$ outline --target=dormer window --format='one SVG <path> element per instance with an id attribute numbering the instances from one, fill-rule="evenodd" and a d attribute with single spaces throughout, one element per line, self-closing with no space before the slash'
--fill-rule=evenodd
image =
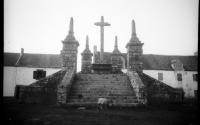
<path id="1" fill-rule="evenodd" d="M 175 71 L 184 71 L 183 63 L 179 60 L 177 59 L 175 60 L 171 60 L 171 66 L 174 70 Z"/>

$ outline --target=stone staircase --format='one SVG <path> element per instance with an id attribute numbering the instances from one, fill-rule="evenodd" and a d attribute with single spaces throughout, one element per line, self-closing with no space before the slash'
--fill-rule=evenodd
<path id="1" fill-rule="evenodd" d="M 138 104 L 137 99 L 135 92 L 134 92 L 129 79 L 125 74 L 76 74 L 72 85 L 66 102 L 67 105 L 76 105 L 83 106 L 95 104 L 97 103 L 97 99 L 101 97 L 110 99 L 115 100 L 116 104 L 116 105 L 127 106 L 135 106 Z M 80 101 L 78 98 L 78 94 L 82 94 L 83 97 Z"/>

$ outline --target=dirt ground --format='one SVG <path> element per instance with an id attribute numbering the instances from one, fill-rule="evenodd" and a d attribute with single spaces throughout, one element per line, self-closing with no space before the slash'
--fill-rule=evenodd
<path id="1" fill-rule="evenodd" d="M 197 113 L 198 107 L 193 105 L 187 104 L 179 104 L 164 106 L 151 106 L 144 108 L 129 108 L 101 110 L 94 110 L 90 109 L 82 110 L 77 110 L 77 108 L 62 108 L 50 105 L 26 104 L 20 104 L 13 98 L 7 98 L 3 98 L 4 124 L 7 125 L 195 125 L 200 124 Z"/>

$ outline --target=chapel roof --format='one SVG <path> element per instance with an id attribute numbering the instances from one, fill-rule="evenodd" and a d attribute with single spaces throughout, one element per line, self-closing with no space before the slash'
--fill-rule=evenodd
<path id="1" fill-rule="evenodd" d="M 16 63 L 20 56 L 20 53 L 10 53 L 4 52 L 4 66 L 15 66 Z"/>
<path id="2" fill-rule="evenodd" d="M 183 56 L 165 55 L 145 54 L 144 53 L 142 58 L 143 66 L 143 70 L 164 70 L 173 71 L 173 69 L 171 66 L 171 61 L 174 60 L 180 60 L 183 64 L 185 71 L 197 71 L 198 69 L 198 57 L 196 56 Z M 44 67 L 49 68 L 60 68 L 61 66 L 61 59 L 59 54 L 40 54 L 24 53 L 22 58 L 19 61 L 18 66 L 23 67 L 36 67 L 40 68 Z M 4 52 L 4 66 L 15 66 L 16 63 L 20 56 L 20 53 L 10 53 Z M 106 63 L 111 63 L 111 52 L 104 52 L 104 58 L 106 61 Z M 100 53 L 101 52 L 97 52 L 96 56 L 95 54 L 95 59 L 99 61 Z M 127 57 L 126 53 L 122 53 L 122 55 L 124 58 L 126 63 L 125 64 L 126 66 L 127 62 Z"/>
<path id="3" fill-rule="evenodd" d="M 24 53 L 21 59 L 19 60 L 18 65 L 20 67 L 32 67 L 37 68 L 35 67 L 40 68 L 60 68 L 61 66 L 61 59 L 59 54 L 36 54 L 28 53 Z M 15 66 L 16 63 L 20 55 L 20 53 L 4 53 L 4 66 Z"/>
<path id="4" fill-rule="evenodd" d="M 167 55 L 163 55 L 147 54 L 143 54 L 142 60 L 143 64 L 143 70 L 164 70 L 173 71 L 173 68 L 171 66 L 171 60 L 176 60 L 176 59 L 180 60 L 183 64 L 185 71 L 197 71 L 198 69 L 198 60 L 197 56 L 183 56 Z M 104 59 L 107 60 L 107 63 L 111 63 L 111 53 L 108 52 L 104 52 Z M 127 65 L 127 55 L 126 53 L 122 53 L 122 55 L 124 58 L 126 63 L 124 64 Z M 99 58 L 100 52 L 97 52 L 96 56 L 95 54 L 95 59 L 98 60 L 99 60 Z"/>

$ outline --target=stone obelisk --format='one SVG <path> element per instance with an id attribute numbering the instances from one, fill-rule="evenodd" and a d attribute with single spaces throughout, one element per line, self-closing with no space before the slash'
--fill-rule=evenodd
<path id="1" fill-rule="evenodd" d="M 127 44 L 126 43 L 127 53 L 127 70 L 130 71 L 135 71 L 137 72 L 139 76 L 141 76 L 143 72 L 142 63 L 142 56 L 143 51 L 142 47 L 144 44 L 145 43 L 141 43 L 141 42 L 137 36 L 136 33 L 135 21 L 133 19 L 132 21 L 132 25 L 131 30 L 132 28 L 131 38 Z M 133 55 L 135 56 L 132 56 Z"/>
<path id="2" fill-rule="evenodd" d="M 110 26 L 110 24 L 106 22 L 104 22 L 104 18 L 105 17 L 101 16 L 101 22 L 98 22 L 94 24 L 101 27 L 100 33 L 101 31 L 100 36 L 100 61 L 101 61 L 105 60 L 103 59 L 104 57 L 104 53 L 103 55 L 104 51 L 104 26 Z"/>
<path id="3" fill-rule="evenodd" d="M 70 21 L 68 35 L 66 37 L 63 41 L 61 41 L 63 45 L 63 47 L 60 54 L 62 64 L 62 68 L 66 70 L 67 71 L 75 69 L 76 72 L 77 66 L 77 56 L 79 43 L 78 42 L 74 36 L 73 23 L 73 19 L 71 16 Z"/>
<path id="4" fill-rule="evenodd" d="M 114 45 L 115 49 L 118 49 L 118 40 L 116 35 L 115 37 L 115 47 Z"/>
<path id="5" fill-rule="evenodd" d="M 89 71 L 91 66 L 92 61 L 92 57 L 93 55 L 90 50 L 89 47 L 89 38 L 87 35 L 86 39 L 86 43 L 85 50 L 81 53 L 82 57 L 82 70 L 81 71 L 85 73 Z"/>

